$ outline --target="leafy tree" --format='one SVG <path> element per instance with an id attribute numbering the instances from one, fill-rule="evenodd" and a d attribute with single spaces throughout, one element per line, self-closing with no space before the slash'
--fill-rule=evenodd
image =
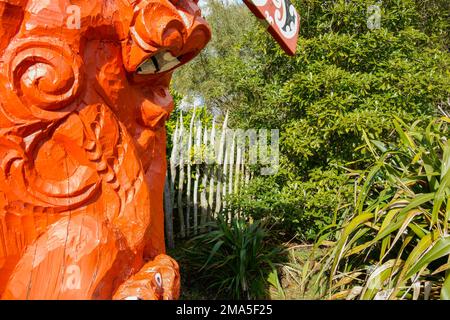
<path id="1" fill-rule="evenodd" d="M 305 240 L 313 239 L 323 227 L 340 222 L 343 210 L 352 205 L 353 186 L 346 183 L 349 169 L 364 169 L 368 164 L 369 155 L 363 145 L 363 130 L 370 139 L 393 141 L 397 139 L 391 119 L 396 115 L 407 124 L 436 115 L 438 105 L 445 106 L 450 96 L 450 9 L 448 1 L 394 0 L 377 3 L 381 10 L 381 28 L 372 30 L 368 28 L 369 6 L 377 4 L 374 0 L 333 1 L 311 0 L 293 0 L 302 17 L 301 33 L 297 54 L 294 58 L 286 56 L 269 36 L 262 26 L 241 5 L 224 5 L 217 1 L 211 1 L 209 19 L 215 36 L 207 51 L 192 64 L 176 75 L 174 87 L 183 96 L 201 95 L 209 107 L 231 110 L 231 122 L 234 127 L 247 128 L 279 128 L 281 135 L 281 168 L 276 176 L 256 179 L 250 189 L 237 200 L 250 214 L 269 217 L 280 222 L 288 237 L 294 234 Z"/>

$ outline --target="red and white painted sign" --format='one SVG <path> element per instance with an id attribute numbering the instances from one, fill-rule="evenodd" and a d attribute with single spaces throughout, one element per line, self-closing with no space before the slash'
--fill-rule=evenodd
<path id="1" fill-rule="evenodd" d="M 298 40 L 300 25 L 300 17 L 295 8 L 289 0 L 244 0 L 244 2 L 255 15 L 260 19 L 268 23 L 268 30 L 278 43 L 280 44 L 284 51 L 290 55 L 295 55 Z"/>

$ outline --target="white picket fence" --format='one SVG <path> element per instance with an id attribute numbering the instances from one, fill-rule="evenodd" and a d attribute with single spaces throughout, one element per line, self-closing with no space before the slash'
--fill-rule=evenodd
<path id="1" fill-rule="evenodd" d="M 182 113 L 178 119 L 176 128 L 172 138 L 173 146 L 169 161 L 166 179 L 164 200 L 166 235 L 169 247 L 174 247 L 174 238 L 189 238 L 207 230 L 204 226 L 220 212 L 227 207 L 226 196 L 238 193 L 244 185 L 252 179 L 252 173 L 245 161 L 246 149 L 236 142 L 236 137 L 228 127 L 228 113 L 220 126 L 214 119 L 209 126 L 202 123 L 201 119 L 196 114 L 195 108 L 189 126 L 185 129 Z"/>

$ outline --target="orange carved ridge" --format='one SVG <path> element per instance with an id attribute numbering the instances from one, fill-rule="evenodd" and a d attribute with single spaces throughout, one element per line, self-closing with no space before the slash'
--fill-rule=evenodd
<path id="1" fill-rule="evenodd" d="M 131 297 L 142 299 L 176 299 L 179 295 L 179 272 L 177 262 L 165 255 L 162 198 L 166 164 L 166 138 L 164 124 L 173 108 L 173 101 L 168 88 L 173 70 L 192 59 L 205 47 L 211 36 L 209 28 L 201 16 L 196 1 L 182 0 L 110 0 L 0 0 L 0 295 L 4 299 L 124 299 Z"/>

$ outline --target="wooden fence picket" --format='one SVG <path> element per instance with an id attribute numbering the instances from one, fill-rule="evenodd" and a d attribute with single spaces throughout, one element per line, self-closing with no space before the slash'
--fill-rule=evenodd
<path id="1" fill-rule="evenodd" d="M 246 164 L 246 148 L 239 143 L 237 132 L 228 129 L 229 113 L 226 114 L 221 130 L 214 118 L 211 124 L 203 123 L 201 118 L 196 115 L 196 108 L 194 108 L 189 125 L 189 132 L 185 128 L 182 112 L 177 121 L 176 127 L 172 137 L 172 150 L 170 156 L 166 179 L 164 201 L 166 237 L 169 249 L 174 247 L 174 237 L 187 238 L 207 231 L 205 225 L 214 218 L 223 210 L 227 208 L 226 196 L 240 193 L 252 178 L 251 170 Z M 235 214 L 240 215 L 239 209 L 238 212 L 229 213 L 229 219 Z M 179 227 L 175 233 L 174 229 L 174 219 Z M 178 214 L 175 220 L 173 214 L 176 209 Z"/>

